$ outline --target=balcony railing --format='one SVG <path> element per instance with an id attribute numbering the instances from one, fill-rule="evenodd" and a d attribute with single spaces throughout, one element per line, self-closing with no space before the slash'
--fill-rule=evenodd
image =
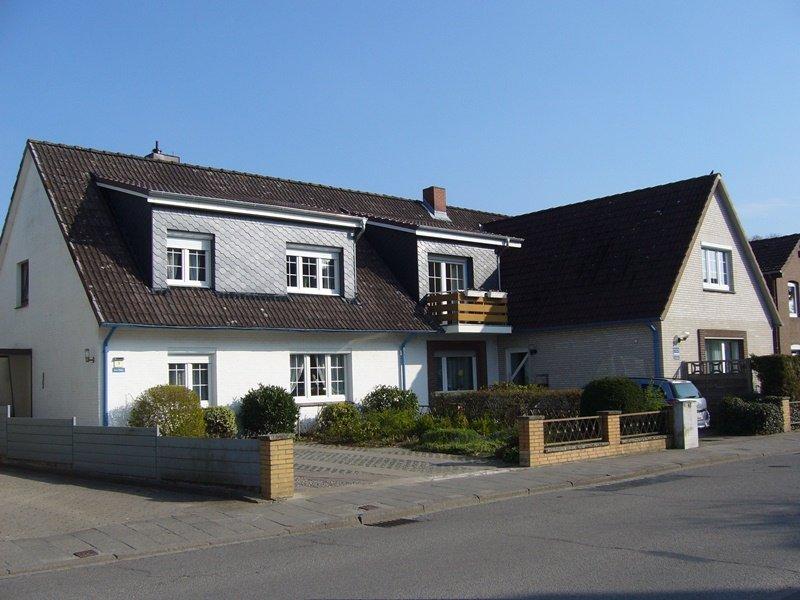
<path id="1" fill-rule="evenodd" d="M 438 322 L 442 325 L 473 324 L 504 326 L 508 324 L 507 297 L 506 292 L 472 290 L 454 292 L 429 294 L 426 299 L 428 313 Z"/>
<path id="2" fill-rule="evenodd" d="M 683 363 L 684 377 L 689 378 L 693 376 L 747 376 L 750 372 L 749 358 L 740 360 L 708 361 L 692 361 Z"/>

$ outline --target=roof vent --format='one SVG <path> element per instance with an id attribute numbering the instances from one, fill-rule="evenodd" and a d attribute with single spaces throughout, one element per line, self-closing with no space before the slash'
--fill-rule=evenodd
<path id="1" fill-rule="evenodd" d="M 446 192 L 445 188 L 433 186 L 423 189 L 423 200 L 433 217 L 439 219 L 448 219 L 447 213 L 446 196 Z"/>
<path id="2" fill-rule="evenodd" d="M 166 154 L 161 151 L 159 147 L 159 142 L 155 141 L 155 146 L 149 154 L 145 155 L 145 158 L 155 160 L 167 162 L 180 163 L 180 157 L 176 155 L 172 155 Z"/>

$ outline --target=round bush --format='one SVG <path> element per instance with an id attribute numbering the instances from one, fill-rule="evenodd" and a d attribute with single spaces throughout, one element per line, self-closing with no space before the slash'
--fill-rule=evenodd
<path id="1" fill-rule="evenodd" d="M 582 391 L 580 406 L 581 415 L 586 416 L 596 415 L 598 411 L 611 410 L 618 410 L 624 413 L 639 412 L 659 410 L 664 406 L 654 394 L 645 394 L 638 384 L 625 377 L 608 377 L 591 381 Z"/>
<path id="2" fill-rule="evenodd" d="M 206 433 L 204 417 L 199 398 L 195 392 L 182 386 L 170 385 L 159 385 L 151 388 L 140 394 L 134 402 L 128 421 L 129 426 L 136 427 L 153 427 L 158 426 L 161 435 L 183 437 L 204 437 Z"/>
<path id="3" fill-rule="evenodd" d="M 214 406 L 204 408 L 203 411 L 207 436 L 214 438 L 235 438 L 238 432 L 236 419 L 236 415 L 232 409 L 227 406 Z"/>
<path id="4" fill-rule="evenodd" d="M 419 407 L 419 403 L 418 398 L 414 392 L 410 390 L 403 390 L 394 386 L 381 385 L 376 387 L 363 398 L 361 402 L 362 409 L 366 412 L 371 411 L 397 410 L 412 411 L 418 411 Z"/>
<path id="5" fill-rule="evenodd" d="M 373 437 L 374 441 L 385 444 L 391 444 L 406 440 L 414 435 L 417 425 L 417 413 L 412 410 L 387 410 L 364 412 L 363 419 Z"/>
<path id="6" fill-rule="evenodd" d="M 249 437 L 255 437 L 272 433 L 293 433 L 299 414 L 299 409 L 290 393 L 278 386 L 260 386 L 250 390 L 241 398 L 240 419 L 241 428 L 244 434 Z"/>
<path id="7" fill-rule="evenodd" d="M 369 438 L 369 427 L 364 421 L 362 414 L 354 404 L 343 402 L 325 405 L 317 418 L 315 437 L 320 441 L 326 443 L 356 443 L 364 441 Z"/>

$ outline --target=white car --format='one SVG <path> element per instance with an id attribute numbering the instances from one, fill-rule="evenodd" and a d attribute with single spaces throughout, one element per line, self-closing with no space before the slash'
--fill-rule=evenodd
<path id="1" fill-rule="evenodd" d="M 658 388 L 664 393 L 665 399 L 668 404 L 673 404 L 675 400 L 682 399 L 690 399 L 697 400 L 698 404 L 698 429 L 710 427 L 711 421 L 711 417 L 707 407 L 706 399 L 702 397 L 699 391 L 691 381 L 662 378 L 630 378 L 644 389 L 650 386 Z"/>

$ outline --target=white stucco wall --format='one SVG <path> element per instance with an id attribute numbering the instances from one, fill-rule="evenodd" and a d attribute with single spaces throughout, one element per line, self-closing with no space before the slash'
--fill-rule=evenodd
<path id="1" fill-rule="evenodd" d="M 583 387 L 593 379 L 614 375 L 647 377 L 654 375 L 654 352 L 652 332 L 646 323 L 632 323 L 626 324 L 564 329 L 515 334 L 499 337 L 498 355 L 501 378 L 507 380 L 507 353 L 512 350 L 521 351 L 530 348 L 537 350 L 529 360 L 528 371 L 531 376 L 547 375 L 550 387 L 555 388 Z"/>
<path id="2" fill-rule="evenodd" d="M 753 268 L 746 262 L 741 242 L 735 234 L 731 216 L 727 213 L 724 204 L 718 196 L 710 202 L 684 271 L 662 325 L 662 340 L 665 377 L 679 376 L 681 361 L 699 361 L 698 329 L 739 330 L 747 332 L 748 353 L 771 354 L 773 350 L 772 330 L 768 308 L 758 290 L 757 275 Z M 702 243 L 723 245 L 732 248 L 733 293 L 707 291 L 703 289 L 702 272 Z M 680 359 L 674 359 L 672 349 L 674 336 L 682 334 L 689 331 L 689 339 L 680 343 Z"/>
<path id="3" fill-rule="evenodd" d="M 5 237 L 0 248 L 0 348 L 32 349 L 32 411 L 34 417 L 56 418 L 77 416 L 79 424 L 93 425 L 100 423 L 99 374 L 101 333 L 38 174 L 27 151 L 16 191 L 11 203 Z M 16 309 L 17 279 L 17 263 L 28 259 L 30 271 L 29 306 Z M 83 357 L 86 347 L 95 359 L 95 363 L 87 363 Z"/>

